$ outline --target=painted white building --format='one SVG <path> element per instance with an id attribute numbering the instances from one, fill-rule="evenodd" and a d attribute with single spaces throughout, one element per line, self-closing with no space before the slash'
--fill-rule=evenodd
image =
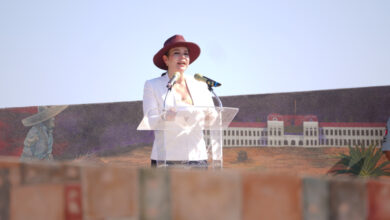
<path id="1" fill-rule="evenodd" d="M 381 146 L 383 138 L 385 134 L 385 123 L 320 123 L 321 130 L 320 131 L 320 144 L 324 146 L 345 146 L 366 145 L 366 146 L 374 144 L 374 145 Z"/>
<path id="2" fill-rule="evenodd" d="M 282 115 L 273 113 L 268 115 L 266 123 L 262 122 L 232 122 L 227 130 L 223 130 L 223 139 L 224 147 L 248 147 L 265 146 L 270 147 L 289 146 L 312 147 L 335 147 L 339 146 L 372 145 L 381 146 L 383 137 L 385 134 L 385 123 L 368 123 L 346 122 L 318 122 L 317 116 L 313 115 Z M 209 133 L 206 131 L 205 139 L 209 139 Z"/>

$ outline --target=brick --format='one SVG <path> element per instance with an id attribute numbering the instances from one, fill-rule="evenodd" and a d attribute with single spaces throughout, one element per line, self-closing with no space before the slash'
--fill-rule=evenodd
<path id="1" fill-rule="evenodd" d="M 370 180 L 367 184 L 368 211 L 368 219 L 373 220 L 386 220 L 390 219 L 390 182 L 375 180 Z"/>
<path id="2" fill-rule="evenodd" d="M 56 162 L 30 162 L 28 163 L 22 163 L 20 167 L 21 179 L 21 184 L 30 184 L 53 183 L 60 183 L 76 181 L 80 182 L 80 168 L 75 166 L 70 165 L 66 165 Z"/>
<path id="3" fill-rule="evenodd" d="M 339 220 L 348 220 L 352 219 L 356 220 L 360 220 L 366 219 L 367 215 L 366 208 L 366 193 L 365 182 L 363 179 L 355 178 L 335 178 L 330 180 L 330 194 L 330 219 Z"/>
<path id="4" fill-rule="evenodd" d="M 65 200 L 65 219 L 68 220 L 82 220 L 83 216 L 82 207 L 82 195 L 81 186 L 78 184 L 70 184 L 65 186 L 65 196 L 64 194 Z"/>
<path id="5" fill-rule="evenodd" d="M 75 182 L 80 183 L 81 177 L 81 168 L 79 166 L 69 165 L 71 164 L 66 164 L 63 169 L 64 169 L 64 181 L 68 182 Z"/>
<path id="6" fill-rule="evenodd" d="M 139 177 L 140 195 L 139 199 L 140 209 L 140 219 L 147 220 L 167 219 L 171 219 L 171 201 L 170 182 L 168 170 L 160 168 L 162 169 L 141 169 L 139 173 Z"/>
<path id="7" fill-rule="evenodd" d="M 302 182 L 303 186 L 302 190 L 303 192 L 303 211 L 304 219 L 329 220 L 329 185 L 327 179 L 308 178 L 304 178 Z"/>
<path id="8" fill-rule="evenodd" d="M 9 179 L 9 169 L 7 168 L 0 168 L 0 219 L 9 219 L 9 213 L 10 193 L 10 187 L 11 185 Z"/>
<path id="9" fill-rule="evenodd" d="M 18 187 L 12 187 L 11 190 L 10 215 L 10 219 L 16 220 L 21 219 L 21 220 L 30 219 L 54 219 L 59 220 L 64 219 L 64 193 L 63 186 L 59 184 L 37 184 L 35 185 L 26 185 Z"/>
<path id="10" fill-rule="evenodd" d="M 9 180 L 11 184 L 13 187 L 18 186 L 21 184 L 21 175 L 20 168 L 18 167 L 13 167 L 9 169 Z"/>
<path id="11" fill-rule="evenodd" d="M 242 183 L 243 190 L 242 211 L 242 219 L 246 220 L 269 219 L 277 220 L 282 219 L 298 220 L 302 219 L 301 204 L 301 195 L 302 193 L 300 177 L 287 175 L 262 173 L 250 173 L 244 173 Z"/>
<path id="12" fill-rule="evenodd" d="M 133 169 L 126 169 L 115 167 L 101 167 L 95 166 L 93 167 L 83 167 L 81 172 L 82 174 L 82 180 L 84 216 L 87 219 L 123 218 L 124 217 L 128 218 L 137 216 L 138 206 L 137 208 L 138 197 L 137 172 Z"/>
<path id="13" fill-rule="evenodd" d="M 20 165 L 19 157 L 11 156 L 0 156 L 0 168 L 4 168 L 19 167 Z"/>
<path id="14" fill-rule="evenodd" d="M 177 220 L 184 219 L 194 220 L 203 219 L 216 219 L 233 220 L 241 218 L 241 180 L 239 174 L 234 172 L 208 171 L 202 171 L 175 170 L 171 172 L 172 211 L 172 218 Z"/>
<path id="15" fill-rule="evenodd" d="M 50 182 L 50 178 L 52 173 L 57 173 L 61 169 L 61 165 L 57 163 L 50 164 L 50 165 L 40 162 L 28 162 L 26 163 L 22 163 L 20 167 L 21 181 L 22 184 L 35 184 L 48 183 Z"/>

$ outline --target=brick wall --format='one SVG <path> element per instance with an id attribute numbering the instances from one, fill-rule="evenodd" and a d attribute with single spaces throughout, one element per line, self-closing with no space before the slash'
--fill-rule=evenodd
<path id="1" fill-rule="evenodd" d="M 244 170 L 186 170 L 135 168 L 115 165 L 105 165 L 98 163 L 85 164 L 73 162 L 60 163 L 56 162 L 43 163 L 39 162 L 21 163 L 17 160 L 6 158 L 0 158 L 0 219 L 149 219 L 390 219 L 390 182 L 389 178 L 375 179 L 366 179 L 328 176 L 316 177 Z"/>

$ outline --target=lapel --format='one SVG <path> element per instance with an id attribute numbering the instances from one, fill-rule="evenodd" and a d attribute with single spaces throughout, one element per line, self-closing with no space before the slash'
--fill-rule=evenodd
<path id="1" fill-rule="evenodd" d="M 203 102 L 199 99 L 196 97 L 201 97 L 197 94 L 200 92 L 198 87 L 197 86 L 197 82 L 190 76 L 184 74 L 184 78 L 185 78 L 188 89 L 191 96 L 192 97 L 193 105 L 198 105 Z M 169 80 L 169 78 L 167 74 L 166 75 L 165 74 L 160 82 L 161 93 L 160 93 L 162 104 L 163 102 L 168 90 L 167 90 L 166 86 Z M 167 100 L 166 101 L 166 106 L 169 107 L 176 106 L 176 101 L 178 98 L 175 92 L 171 92 L 168 96 Z"/>
<path id="2" fill-rule="evenodd" d="M 166 86 L 169 80 L 169 78 L 168 74 L 165 74 L 159 82 L 160 82 L 160 96 L 161 104 L 163 107 L 164 103 L 164 100 L 168 92 L 168 90 Z M 172 91 L 171 91 L 166 100 L 166 107 L 168 108 L 176 106 L 176 97 L 174 92 Z"/>
<path id="3" fill-rule="evenodd" d="M 196 92 L 197 92 L 196 85 L 195 85 L 193 80 L 190 76 L 186 75 L 184 77 L 186 81 L 188 89 L 192 99 L 194 107 L 195 106 L 196 106 L 198 102 L 199 101 L 195 98 L 197 97 Z"/>

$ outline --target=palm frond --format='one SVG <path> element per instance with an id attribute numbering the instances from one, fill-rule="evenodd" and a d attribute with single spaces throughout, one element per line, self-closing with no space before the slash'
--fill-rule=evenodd
<path id="1" fill-rule="evenodd" d="M 363 145 L 353 147 L 349 146 L 349 155 L 342 153 L 338 155 L 339 160 L 337 164 L 344 166 L 344 169 L 339 169 L 331 172 L 336 175 L 341 174 L 349 174 L 357 176 L 367 177 L 371 176 L 372 177 L 384 176 L 382 175 L 389 176 L 390 174 L 390 168 L 386 168 L 390 163 L 389 161 L 387 161 L 380 163 L 381 158 L 383 155 L 380 149 L 377 149 L 375 145 L 371 145 L 367 147 Z"/>

